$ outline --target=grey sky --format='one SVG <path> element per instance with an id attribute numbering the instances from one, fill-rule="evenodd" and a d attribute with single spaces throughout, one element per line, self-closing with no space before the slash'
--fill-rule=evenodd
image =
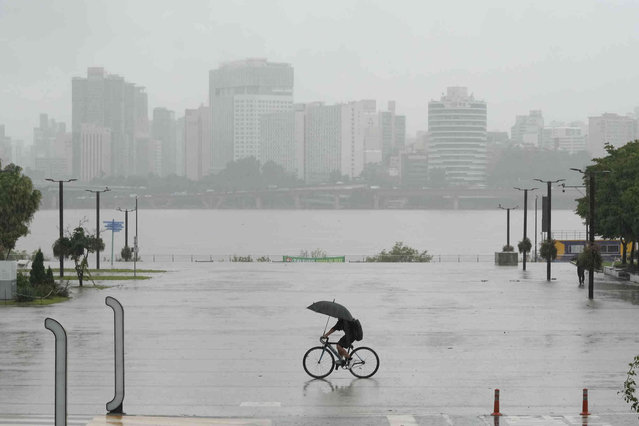
<path id="1" fill-rule="evenodd" d="M 149 107 L 164 106 L 183 114 L 184 109 L 207 103 L 208 71 L 226 61 L 260 56 L 276 62 L 289 62 L 295 67 L 295 102 L 323 100 L 329 103 L 367 98 L 377 99 L 384 107 L 387 100 L 397 100 L 398 112 L 406 114 L 409 134 L 427 128 L 427 101 L 438 98 L 447 86 L 462 85 L 488 103 L 489 130 L 509 130 L 516 114 L 525 114 L 531 109 L 542 109 L 546 120 L 586 120 L 588 116 L 610 111 L 624 114 L 639 106 L 639 2 L 615 0 L 490 1 L 326 0 L 321 2 L 301 0 L 210 1 L 206 0 L 108 0 L 0 0 L 0 124 L 4 123 L 10 136 L 30 142 L 40 111 L 70 124 L 71 76 L 85 76 L 87 67 L 100 66 L 148 89 Z"/>

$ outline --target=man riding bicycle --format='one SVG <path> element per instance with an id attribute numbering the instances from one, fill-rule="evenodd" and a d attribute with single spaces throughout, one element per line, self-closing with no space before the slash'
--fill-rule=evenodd
<path id="1" fill-rule="evenodd" d="M 335 325 L 327 332 L 322 337 L 326 338 L 336 330 L 344 331 L 344 336 L 341 337 L 336 346 L 338 352 L 342 357 L 342 359 L 336 361 L 336 365 L 342 365 L 349 367 L 351 362 L 351 358 L 348 353 L 348 349 L 352 344 L 355 339 L 353 332 L 353 322 L 343 319 L 339 319 Z"/>

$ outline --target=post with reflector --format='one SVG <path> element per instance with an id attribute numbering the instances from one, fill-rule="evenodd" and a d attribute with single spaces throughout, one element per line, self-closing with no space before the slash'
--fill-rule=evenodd
<path id="1" fill-rule="evenodd" d="M 500 391 L 499 389 L 495 389 L 494 396 L 494 410 L 491 416 L 501 416 L 500 409 Z"/>
<path id="2" fill-rule="evenodd" d="M 582 409 L 581 416 L 587 416 L 591 414 L 588 410 L 588 389 L 584 387 L 583 392 L 583 396 Z"/>

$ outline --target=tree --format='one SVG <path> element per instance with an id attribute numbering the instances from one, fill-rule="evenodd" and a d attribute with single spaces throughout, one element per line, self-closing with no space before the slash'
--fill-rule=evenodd
<path id="1" fill-rule="evenodd" d="M 577 214 L 587 221 L 589 217 L 590 174 L 594 172 L 595 184 L 595 232 L 605 238 L 614 239 L 620 239 L 623 246 L 622 262 L 626 264 L 626 243 L 639 240 L 639 166 L 639 139 L 616 148 L 608 144 L 605 148 L 608 156 L 593 159 L 594 164 L 587 167 L 583 178 L 588 193 L 585 197 L 578 199 Z M 608 170 L 610 173 L 596 173 Z"/>
<path id="2" fill-rule="evenodd" d="M 366 258 L 366 262 L 430 262 L 432 259 L 432 255 L 429 255 L 426 250 L 420 253 L 415 249 L 405 246 L 403 242 L 396 242 L 392 249 L 388 252 L 382 250 L 378 255 Z"/>
<path id="3" fill-rule="evenodd" d="M 87 234 L 85 230 L 82 226 L 77 226 L 69 238 L 67 236 L 57 239 L 53 245 L 53 251 L 56 258 L 61 256 L 73 259 L 80 286 L 82 286 L 84 274 L 88 271 L 88 263 L 87 258 L 89 254 L 98 250 L 100 251 L 104 250 L 104 241 L 94 235 Z"/>
<path id="4" fill-rule="evenodd" d="M 121 256 L 123 260 L 127 262 L 131 260 L 132 258 L 133 253 L 130 247 L 126 246 L 121 250 Z"/>
<path id="5" fill-rule="evenodd" d="M 34 189 L 31 179 L 27 176 L 23 175 L 20 167 L 13 164 L 9 164 L 0 173 L 0 258 L 8 258 L 10 253 L 15 247 L 16 242 L 19 238 L 28 234 L 29 230 L 28 225 L 30 224 L 34 214 L 38 209 L 41 198 L 41 194 L 39 190 Z"/>
<path id="6" fill-rule="evenodd" d="M 38 249 L 33 259 L 32 266 L 29 277 L 29 281 L 32 286 L 43 284 L 46 282 L 46 272 L 44 266 L 44 257 L 40 249 Z"/>

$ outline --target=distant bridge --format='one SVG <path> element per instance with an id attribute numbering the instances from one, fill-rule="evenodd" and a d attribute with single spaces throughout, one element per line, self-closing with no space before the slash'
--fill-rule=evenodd
<path id="1" fill-rule="evenodd" d="M 495 189 L 443 188 L 380 188 L 361 185 L 322 185 L 310 187 L 265 189 L 261 190 L 209 191 L 194 193 L 181 192 L 156 194 L 147 192 L 145 188 L 125 187 L 111 187 L 112 191 L 101 195 L 101 208 L 131 208 L 137 195 L 140 208 L 165 209 L 361 209 L 494 209 L 500 204 L 517 205 L 523 209 L 523 196 L 520 192 L 510 188 Z M 64 186 L 64 205 L 69 208 L 95 208 L 95 196 L 85 191 L 83 187 L 73 184 Z M 553 208 L 575 208 L 576 204 L 575 199 L 582 196 L 574 191 L 564 192 L 557 189 L 552 194 Z M 58 186 L 40 188 L 43 193 L 42 208 L 58 208 Z M 546 192 L 538 191 L 529 195 L 529 207 L 534 206 L 535 195 L 540 197 Z"/>

